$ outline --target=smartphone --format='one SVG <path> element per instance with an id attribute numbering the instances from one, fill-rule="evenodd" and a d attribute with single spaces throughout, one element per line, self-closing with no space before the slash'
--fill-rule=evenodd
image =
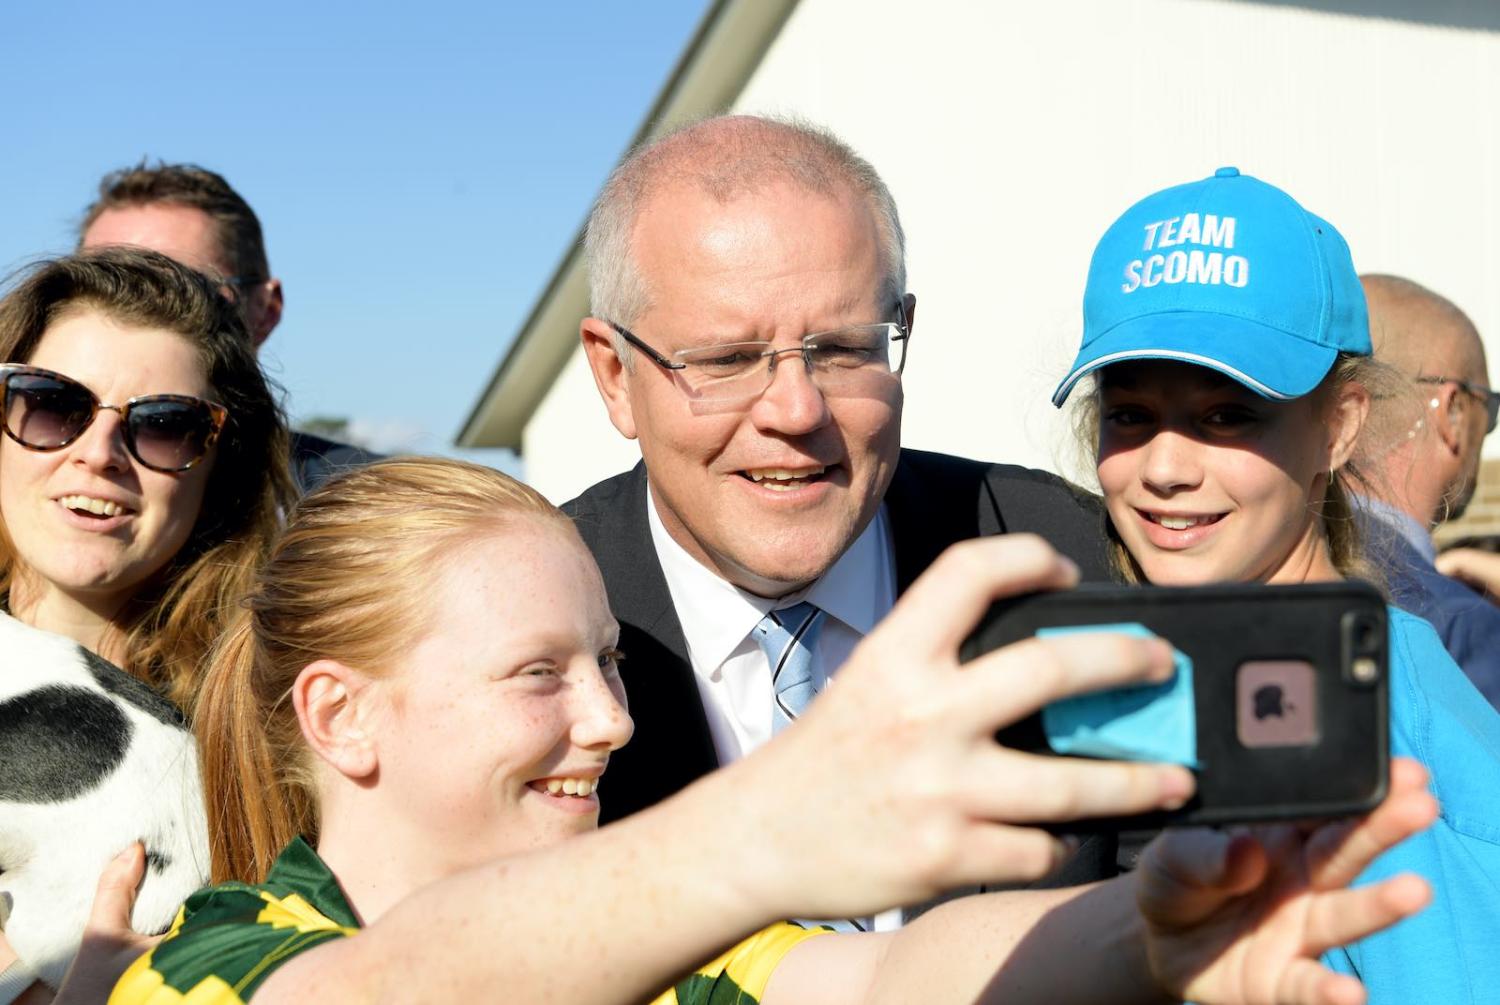
<path id="1" fill-rule="evenodd" d="M 1028 595 L 996 603 L 961 650 L 965 660 L 1022 639 L 1061 632 L 1112 630 L 1161 636 L 1175 648 L 1180 672 L 1169 684 L 1100 692 L 1060 702 L 997 733 L 1004 746 L 1038 753 L 1179 761 L 1194 770 L 1198 785 L 1195 798 L 1177 811 L 1072 823 L 1067 830 L 1148 830 L 1173 825 L 1211 825 L 1360 814 L 1382 801 L 1388 786 L 1388 625 L 1384 598 L 1368 583 L 1347 582 L 1294 585 L 1235 584 L 1192 587 L 1081 586 L 1072 590 Z"/>

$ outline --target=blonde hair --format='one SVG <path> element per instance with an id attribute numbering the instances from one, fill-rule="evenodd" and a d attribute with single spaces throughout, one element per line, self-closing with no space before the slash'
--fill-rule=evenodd
<path id="1" fill-rule="evenodd" d="M 526 521 L 543 521 L 576 535 L 569 520 L 536 491 L 497 471 L 465 462 L 435 458 L 397 458 L 358 468 L 331 480 L 301 500 L 230 627 L 214 651 L 194 715 L 210 834 L 213 881 L 260 882 L 285 844 L 298 834 L 316 840 L 317 818 L 313 766 L 289 695 L 301 669 L 317 659 L 330 658 L 376 676 L 388 672 L 393 659 L 419 641 L 445 555 L 464 541 Z"/>
<path id="2" fill-rule="evenodd" d="M 95 310 L 120 323 L 164 329 L 182 336 L 198 352 L 213 398 L 228 409 L 228 418 L 218 440 L 202 504 L 186 543 L 130 599 L 115 617 L 104 639 L 108 654 L 127 671 L 160 689 L 185 709 L 192 703 L 201 663 L 280 527 L 280 517 L 296 496 L 289 466 L 288 430 L 273 387 L 264 377 L 238 313 L 209 279 L 161 254 L 143 249 L 112 247 L 39 263 L 22 274 L 0 304 L 0 361 L 28 362 L 51 325 L 76 310 Z M 24 585 L 31 573 L 20 561 L 9 535 L 0 527 L 0 596 L 9 597 L 18 579 Z"/>
<path id="3" fill-rule="evenodd" d="M 1361 433 L 1351 458 L 1336 471 L 1330 471 L 1322 499 L 1309 504 L 1327 544 L 1331 563 L 1342 577 L 1362 579 L 1384 589 L 1384 576 L 1368 557 L 1353 502 L 1354 494 L 1371 494 L 1375 455 L 1372 444 L 1384 441 L 1384 431 L 1366 430 Z M 1322 382 L 1311 393 L 1325 403 L 1334 400 L 1347 385 L 1355 384 L 1365 388 L 1373 397 L 1393 382 L 1389 368 L 1367 356 L 1340 354 Z M 1099 444 L 1099 393 L 1097 377 L 1092 379 L 1091 386 L 1075 394 L 1073 425 L 1075 438 L 1091 460 L 1097 460 Z M 1128 583 L 1148 582 L 1138 563 L 1127 549 L 1104 508 L 1100 507 L 1112 565 L 1117 575 Z"/>

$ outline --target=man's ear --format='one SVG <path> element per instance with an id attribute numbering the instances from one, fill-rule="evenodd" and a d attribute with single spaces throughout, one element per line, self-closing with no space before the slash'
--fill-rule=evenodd
<path id="1" fill-rule="evenodd" d="M 1432 384 L 1432 396 L 1429 401 L 1432 427 L 1441 442 L 1445 453 L 1452 457 L 1459 457 L 1465 449 L 1462 410 L 1465 404 L 1461 399 L 1461 391 L 1455 383 Z"/>
<path id="2" fill-rule="evenodd" d="M 598 318 L 587 317 L 580 324 L 580 337 L 596 385 L 608 411 L 611 422 L 622 435 L 629 439 L 636 439 L 637 433 L 627 382 L 630 374 L 615 349 L 615 328 Z"/>
<path id="3" fill-rule="evenodd" d="M 272 278 L 265 281 L 257 294 L 262 303 L 253 324 L 254 329 L 250 334 L 254 348 L 258 351 L 281 320 L 284 304 L 282 282 L 278 279 Z"/>
<path id="4" fill-rule="evenodd" d="M 378 768 L 378 756 L 370 723 L 368 701 L 361 701 L 371 680 L 363 674 L 337 661 L 322 659 L 309 664 L 300 672 L 291 689 L 291 695 L 303 736 L 310 747 L 320 758 L 342 774 L 351 779 L 368 779 Z"/>
<path id="5" fill-rule="evenodd" d="M 914 327 L 914 323 L 916 307 L 916 299 L 914 294 L 908 292 L 903 296 L 902 301 L 903 307 L 908 333 L 912 331 Z"/>
<path id="6" fill-rule="evenodd" d="M 1344 466 L 1352 457 L 1360 434 L 1363 429 L 1370 410 L 1371 400 L 1369 392 L 1362 384 L 1352 381 L 1343 385 L 1331 405 L 1327 419 L 1329 431 L 1329 470 L 1336 470 Z"/>

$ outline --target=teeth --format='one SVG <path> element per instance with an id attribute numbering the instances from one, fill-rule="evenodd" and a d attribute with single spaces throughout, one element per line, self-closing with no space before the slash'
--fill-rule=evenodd
<path id="1" fill-rule="evenodd" d="M 67 508 L 77 511 L 85 511 L 96 515 L 110 517 L 122 514 L 126 509 L 115 502 L 79 495 L 71 495 L 59 498 L 59 502 Z"/>
<path id="2" fill-rule="evenodd" d="M 778 482 L 788 482 L 804 480 L 819 476 L 825 471 L 825 467 L 816 467 L 792 470 L 781 468 L 747 469 L 746 474 L 754 481 L 760 484 L 772 483 L 766 487 L 779 488 L 784 487 L 774 484 Z"/>
<path id="3" fill-rule="evenodd" d="M 551 778 L 546 781 L 546 789 L 552 795 L 563 795 L 583 797 L 590 796 L 597 788 L 597 781 L 590 779 L 581 779 L 569 778 L 565 779 Z"/>
<path id="4" fill-rule="evenodd" d="M 1158 524 L 1168 529 L 1177 530 L 1185 530 L 1203 524 L 1211 522 L 1212 517 L 1187 517 L 1162 515 L 1153 518 Z"/>

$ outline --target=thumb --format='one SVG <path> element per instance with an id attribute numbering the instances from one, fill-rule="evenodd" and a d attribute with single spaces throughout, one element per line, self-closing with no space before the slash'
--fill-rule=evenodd
<path id="1" fill-rule="evenodd" d="M 1219 909 L 1224 903 L 1260 883 L 1267 865 L 1261 846 L 1247 833 L 1231 833 L 1203 828 L 1167 831 L 1150 844 L 1139 866 L 1138 904 L 1143 914 L 1152 922 L 1171 928 L 1195 925 Z"/>
<path id="2" fill-rule="evenodd" d="M 126 933 L 130 928 L 130 919 L 138 889 L 144 877 L 146 865 L 145 848 L 140 842 L 135 842 L 120 853 L 106 865 L 97 885 L 95 897 L 87 927 L 93 931 Z"/>

